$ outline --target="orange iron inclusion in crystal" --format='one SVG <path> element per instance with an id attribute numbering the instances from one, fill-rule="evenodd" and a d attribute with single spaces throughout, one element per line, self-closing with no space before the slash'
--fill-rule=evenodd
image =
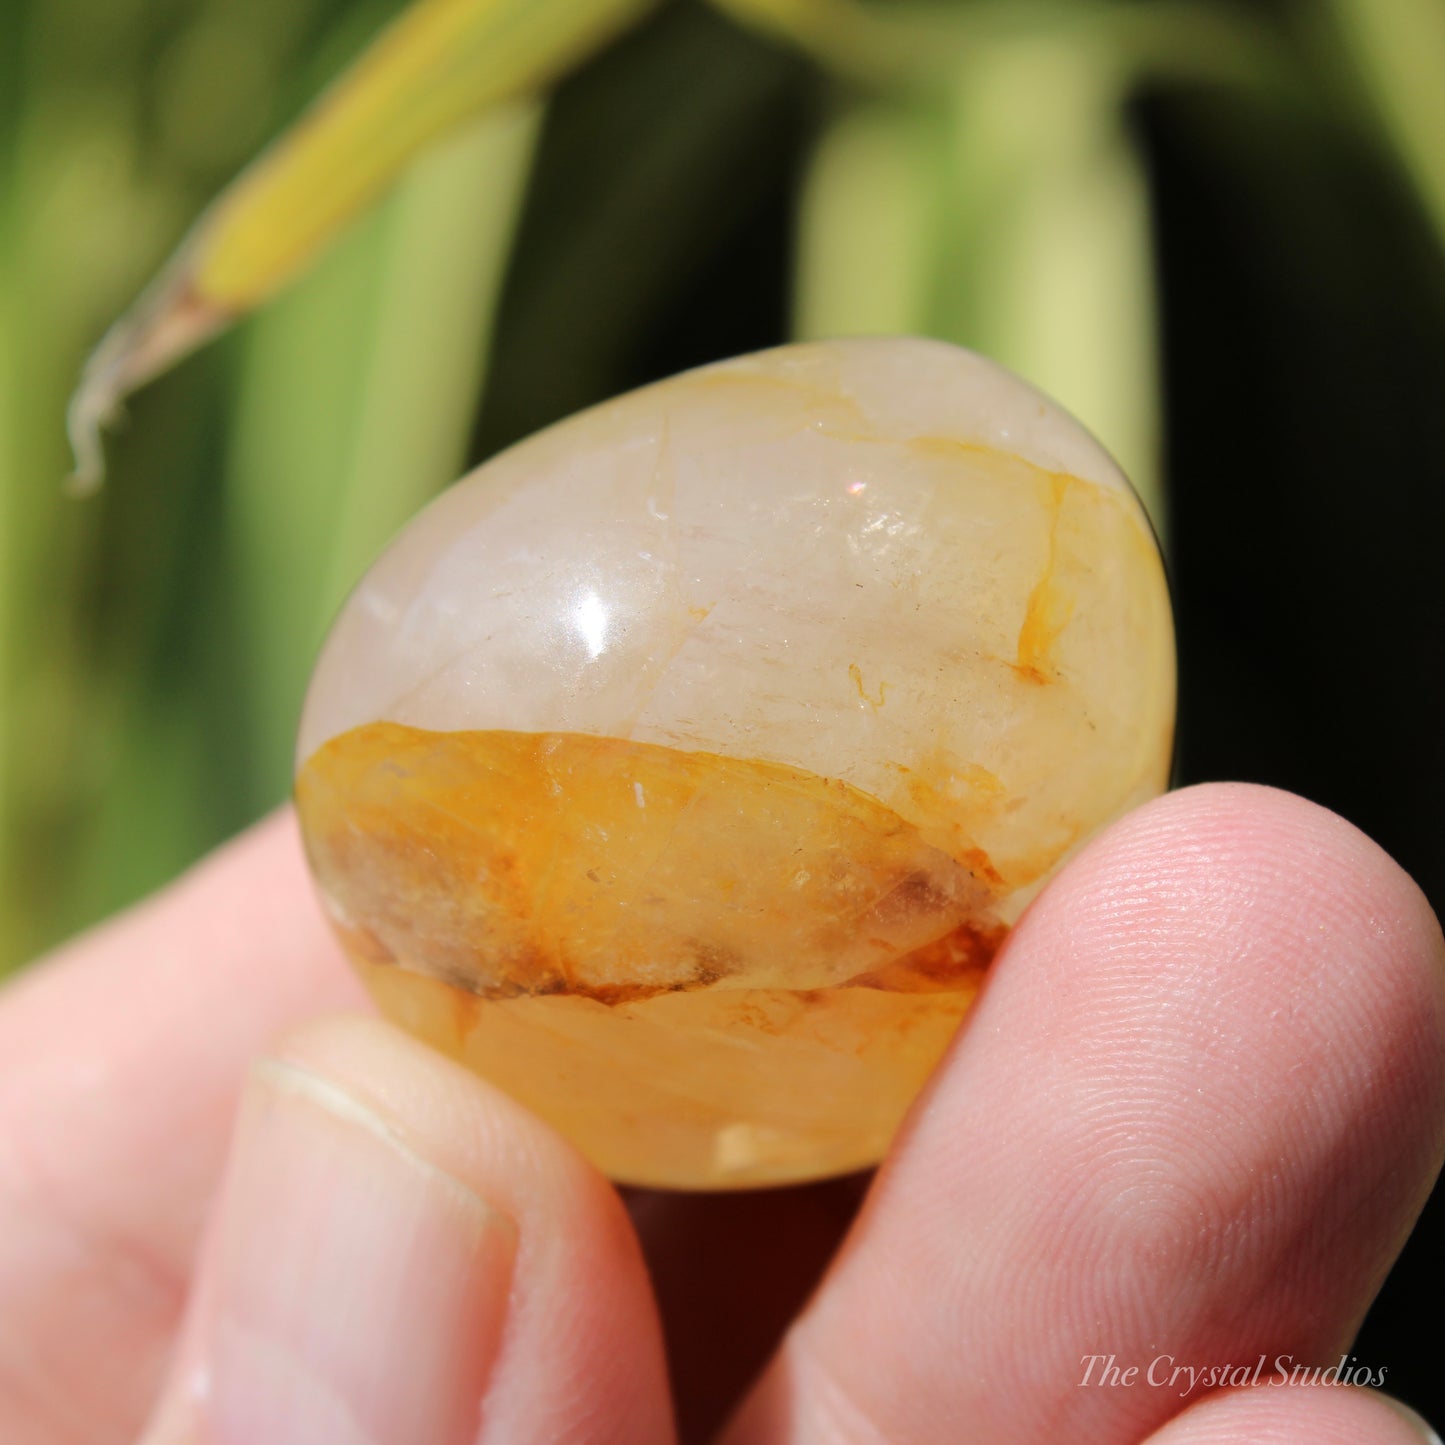
<path id="1" fill-rule="evenodd" d="M 1147 518 L 1113 462 L 1071 418 L 1008 372 L 953 346 L 907 338 L 788 346 L 681 375 L 564 421 L 494 459 L 420 513 L 366 576 L 342 612 L 317 665 L 302 722 L 296 797 L 311 866 L 338 936 L 385 1015 L 514 1095 L 620 1182 L 680 1188 L 731 1188 L 811 1179 L 875 1163 L 969 1008 L 990 960 L 1028 900 L 1084 838 L 1165 786 L 1171 747 L 1175 666 L 1167 589 Z"/>

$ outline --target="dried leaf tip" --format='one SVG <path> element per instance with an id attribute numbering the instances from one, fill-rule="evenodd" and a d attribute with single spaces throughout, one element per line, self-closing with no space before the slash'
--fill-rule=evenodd
<path id="1" fill-rule="evenodd" d="M 119 400 L 99 376 L 91 378 L 92 365 L 88 363 L 67 407 L 66 428 L 74 466 L 62 484 L 67 495 L 78 499 L 94 495 L 101 487 L 105 474 L 105 461 L 102 434 L 115 420 L 119 411 Z"/>
<path id="2" fill-rule="evenodd" d="M 124 399 L 212 337 L 231 319 L 225 310 L 203 300 L 193 288 L 184 248 L 177 260 L 105 334 L 88 358 L 67 409 L 67 433 L 75 466 L 64 484 L 69 495 L 82 497 L 94 494 L 104 482 L 105 472 L 103 433 L 121 417 Z"/>

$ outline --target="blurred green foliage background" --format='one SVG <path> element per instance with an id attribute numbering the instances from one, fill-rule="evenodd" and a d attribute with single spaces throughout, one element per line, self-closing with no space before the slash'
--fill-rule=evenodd
<path id="1" fill-rule="evenodd" d="M 87 351 L 161 264 L 205 204 L 399 10 L 399 0 L 8 0 L 0 9 L 0 973 L 154 887 L 287 795 L 295 723 L 313 655 L 342 596 L 401 521 L 465 467 L 554 418 L 663 373 L 792 337 L 893 330 L 940 335 L 999 357 L 1071 407 L 1126 464 L 1165 534 L 1176 586 L 1182 653 L 1181 777 L 1243 776 L 1288 785 L 1340 809 L 1382 840 L 1441 903 L 1445 622 L 1438 579 L 1445 444 L 1445 10 L 1443 0 L 900 0 L 665 0 L 545 95 L 521 95 L 438 144 L 297 285 L 134 399 L 98 497 L 68 499 L 64 408 Z M 1419 1262 L 1440 1265 L 1435 1232 L 1386 1291 L 1392 1385 L 1429 1409 L 1434 1369 L 1407 1341 Z"/>
<path id="2" fill-rule="evenodd" d="M 310 661 L 329 617 L 363 566 L 405 517 L 464 467 L 535 427 L 669 367 L 792 336 L 911 330 L 952 338 L 1002 359 L 1063 400 L 1117 452 L 1165 528 L 1156 212 L 1137 110 L 1147 96 L 1180 95 L 1253 116 L 1262 146 L 1302 130 L 1318 150 L 1352 146 L 1412 192 L 1422 215 L 1445 233 L 1444 17 L 1436 0 L 1337 0 L 1325 5 L 986 0 L 872 6 L 776 0 L 662 4 L 548 95 L 518 97 L 436 147 L 298 284 L 246 325 L 142 394 L 112 447 L 112 485 L 87 503 L 62 497 L 64 405 L 86 351 L 157 267 L 205 202 L 392 17 L 389 0 L 12 0 L 0 13 L 0 970 L 151 888 L 286 794 L 293 727 Z"/>

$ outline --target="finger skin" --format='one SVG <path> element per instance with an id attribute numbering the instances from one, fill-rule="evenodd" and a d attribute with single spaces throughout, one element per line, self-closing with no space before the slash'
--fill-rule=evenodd
<path id="1" fill-rule="evenodd" d="M 312 896 L 289 810 L 257 826 L 156 897 L 69 945 L 0 991 L 0 1396 L 0 1433 L 9 1445 L 79 1445 L 133 1437 L 155 1392 L 180 1314 L 205 1207 L 222 1167 L 231 1120 L 249 1062 L 280 1030 L 326 1009 L 366 1007 Z"/>
<path id="2" fill-rule="evenodd" d="M 914 1115 L 831 1273 L 728 1435 L 736 1442 L 971 1440 L 971 1445 L 1054 1441 L 1122 1445 L 1158 1427 L 1181 1407 L 1176 1391 L 1148 1387 L 1080 1388 L 1083 1360 L 1099 1353 L 1141 1370 L 1160 1353 L 1197 1365 L 1283 1354 L 1327 1364 L 1346 1346 L 1425 1199 L 1445 1152 L 1445 1003 L 1440 929 L 1418 889 L 1372 842 L 1329 812 L 1274 790 L 1234 785 L 1188 789 L 1135 812 L 1083 850 L 1021 919 L 953 1053 Z"/>
<path id="3" fill-rule="evenodd" d="M 1377 1392 L 1357 1387 L 1320 1386 L 1266 1387 L 1221 1391 L 1196 1403 L 1147 1439 L 1145 1445 L 1323 1445 L 1439 1445 L 1439 1439 L 1420 1418 Z"/>
<path id="4" fill-rule="evenodd" d="M 317 1418 L 346 1421 L 348 1443 L 424 1438 L 432 1445 L 562 1445 L 669 1445 L 673 1437 L 661 1332 L 637 1240 L 617 1193 L 577 1152 L 492 1086 L 377 1019 L 341 1018 L 310 1024 L 283 1041 L 252 1072 L 247 1109 L 280 1078 L 292 1080 L 284 1092 L 345 1101 L 330 1123 L 348 1129 L 358 1115 L 402 1149 L 429 1181 L 422 1201 L 406 1183 L 406 1210 L 391 1227 L 372 1196 L 392 1196 L 394 1164 L 378 1152 L 375 1172 L 351 1178 L 352 1195 L 298 1201 L 277 1219 L 265 1182 L 288 1161 L 272 1156 L 273 1125 L 253 1126 L 239 1170 L 234 1155 L 205 1251 L 184 1344 L 147 1445 L 248 1445 L 251 1440 L 318 1440 Z M 446 1247 L 449 1232 L 426 1215 L 449 1209 L 457 1186 L 510 1226 L 515 1241 L 509 1275 L 489 1264 L 477 1281 L 495 1297 L 470 1303 L 447 1294 L 448 1280 L 406 1277 L 455 1271 L 455 1259 L 432 1260 L 412 1248 L 419 1237 Z M 352 1390 L 319 1408 L 313 1390 L 305 1388 L 305 1424 L 257 1396 L 255 1359 L 282 1390 L 300 1374 Z M 431 1428 L 430 1407 L 457 1382 L 416 1380 L 446 1352 L 477 1396 L 459 1398 L 448 1431 Z M 256 1315 L 265 1316 L 262 1340 L 246 1350 L 247 1381 L 236 1385 L 233 1346 L 238 1319 L 254 1335 Z M 468 1359 L 471 1342 L 448 1337 L 457 1328 L 501 1336 L 484 1344 L 487 1360 Z M 248 1273 L 271 1269 L 256 1241 L 287 1263 L 258 1293 Z M 338 1287 L 332 1300 L 307 1298 L 317 1278 Z M 322 1168 L 310 1183 L 324 1196 L 334 1184 Z M 439 1321 L 417 1303 L 432 1298 L 447 1312 Z M 274 1327 L 287 1312 L 301 1315 L 300 1328 Z M 360 1378 L 343 1367 L 360 1359 L 372 1365 Z M 372 1215 L 359 1239 L 350 1225 L 359 1214 Z M 238 1251 L 252 1270 L 231 1269 Z M 237 1430 L 237 1418 L 268 1423 Z"/>

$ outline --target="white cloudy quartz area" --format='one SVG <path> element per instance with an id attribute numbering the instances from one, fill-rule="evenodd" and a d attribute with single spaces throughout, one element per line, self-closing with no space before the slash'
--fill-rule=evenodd
<path id="1" fill-rule="evenodd" d="M 1114 462 L 1075 420 L 1012 374 L 979 356 L 933 340 L 870 337 L 783 347 L 683 374 L 577 415 L 510 449 L 443 494 L 406 528 L 353 593 L 322 650 L 298 738 L 301 762 L 333 735 L 379 718 L 425 728 L 585 732 L 779 762 L 844 780 L 884 801 L 947 846 L 981 845 L 1018 885 L 1111 815 L 1163 787 L 1172 730 L 1174 665 L 1167 589 L 1144 515 Z"/>

